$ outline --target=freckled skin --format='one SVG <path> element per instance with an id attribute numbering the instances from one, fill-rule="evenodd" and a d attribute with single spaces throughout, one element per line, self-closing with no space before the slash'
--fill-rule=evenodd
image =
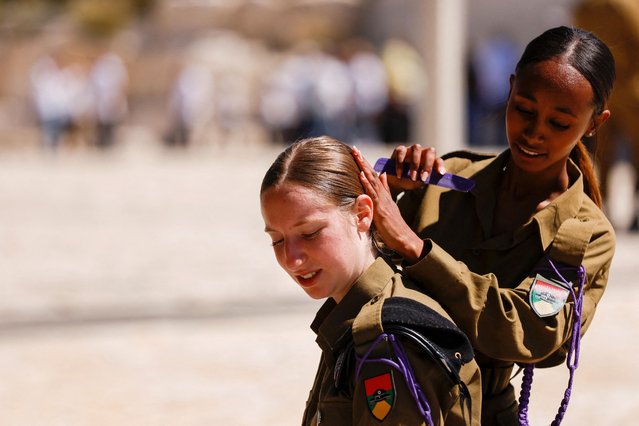
<path id="1" fill-rule="evenodd" d="M 310 189 L 296 184 L 286 183 L 277 187 L 267 189 L 261 196 L 262 215 L 266 226 L 266 230 L 273 242 L 274 253 L 279 264 L 302 288 L 311 298 L 320 299 L 331 297 L 338 303 L 348 291 L 358 278 L 373 262 L 374 258 L 368 233 L 369 226 L 358 220 L 355 211 L 344 211 Z M 313 273 L 317 274 L 307 280 L 303 277 Z"/>

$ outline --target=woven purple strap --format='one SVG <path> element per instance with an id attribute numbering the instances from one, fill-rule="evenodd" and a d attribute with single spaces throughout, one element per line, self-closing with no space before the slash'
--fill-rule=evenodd
<path id="1" fill-rule="evenodd" d="M 422 390 L 417 381 L 407 355 L 400 341 L 393 335 L 393 334 L 381 333 L 362 357 L 356 355 L 357 362 L 356 371 L 356 380 L 359 380 L 361 369 L 365 363 L 382 363 L 390 366 L 401 373 L 404 378 L 405 382 L 410 393 L 417 405 L 418 410 L 429 426 L 433 426 L 431 410 L 427 400 Z M 393 349 L 397 361 L 386 358 L 370 358 L 371 352 L 384 340 L 388 341 Z"/>
<path id="2" fill-rule="evenodd" d="M 575 370 L 577 369 L 579 360 L 581 320 L 583 303 L 583 296 L 586 277 L 586 271 L 582 264 L 578 270 L 578 292 L 576 295 L 571 284 L 559 271 L 552 261 L 548 259 L 549 263 L 556 274 L 566 284 L 570 291 L 574 302 L 574 310 L 571 340 L 567 355 L 566 364 L 569 371 L 569 381 L 556 416 L 551 425 L 556 426 L 560 425 L 568 406 L 571 394 Z M 527 364 L 524 371 L 519 401 L 519 409 L 518 416 L 520 426 L 528 426 L 528 408 L 533 376 L 534 364 Z"/>

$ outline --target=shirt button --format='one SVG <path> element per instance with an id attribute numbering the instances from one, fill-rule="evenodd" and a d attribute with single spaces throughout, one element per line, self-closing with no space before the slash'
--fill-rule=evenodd
<path id="1" fill-rule="evenodd" d="M 379 295 L 374 296 L 371 300 L 370 303 L 372 305 L 378 302 L 381 296 Z"/>

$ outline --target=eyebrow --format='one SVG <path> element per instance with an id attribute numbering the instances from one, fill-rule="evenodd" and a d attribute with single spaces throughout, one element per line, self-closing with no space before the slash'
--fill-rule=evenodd
<path id="1" fill-rule="evenodd" d="M 575 118 L 579 118 L 568 108 L 566 107 L 556 107 L 555 110 L 562 113 L 569 115 Z M 529 100 L 533 102 L 537 103 L 537 100 L 533 96 L 525 94 L 518 93 L 515 95 Z"/>
<path id="2" fill-rule="evenodd" d="M 311 220 L 306 219 L 308 218 L 304 218 L 293 225 L 293 228 L 303 225 L 307 223 L 314 222 Z M 269 232 L 278 232 L 273 229 L 267 226 L 265 226 L 264 231 L 268 233 Z"/>
<path id="3" fill-rule="evenodd" d="M 564 113 L 571 116 L 575 118 L 579 118 L 568 108 L 563 107 L 559 107 L 555 109 L 558 111 Z"/>

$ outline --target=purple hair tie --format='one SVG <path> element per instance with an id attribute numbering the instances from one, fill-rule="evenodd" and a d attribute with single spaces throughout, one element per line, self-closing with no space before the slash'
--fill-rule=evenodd
<path id="1" fill-rule="evenodd" d="M 356 355 L 357 362 L 356 371 L 356 379 L 359 379 L 361 369 L 366 362 L 382 363 L 390 366 L 401 373 L 404 379 L 410 393 L 417 405 L 419 411 L 426 421 L 429 426 L 433 426 L 433 422 L 430 407 L 426 398 L 421 388 L 418 384 L 407 355 L 400 341 L 392 334 L 381 333 L 362 357 Z M 383 340 L 389 341 L 397 359 L 397 362 L 387 358 L 369 358 L 371 353 Z"/>
<path id="2" fill-rule="evenodd" d="M 556 416 L 551 425 L 556 426 L 560 425 L 568 406 L 571 394 L 574 376 L 574 373 L 578 366 L 580 346 L 580 335 L 583 298 L 586 276 L 585 268 L 581 264 L 578 270 L 578 294 L 575 294 L 571 284 L 559 271 L 552 261 L 548 259 L 550 265 L 559 278 L 568 286 L 574 302 L 574 310 L 571 339 L 569 348 L 567 354 L 566 364 L 569 370 L 569 377 L 568 384 Z M 528 426 L 528 407 L 535 363 L 526 364 L 522 381 L 522 387 L 520 392 L 518 417 L 520 426 Z"/>

